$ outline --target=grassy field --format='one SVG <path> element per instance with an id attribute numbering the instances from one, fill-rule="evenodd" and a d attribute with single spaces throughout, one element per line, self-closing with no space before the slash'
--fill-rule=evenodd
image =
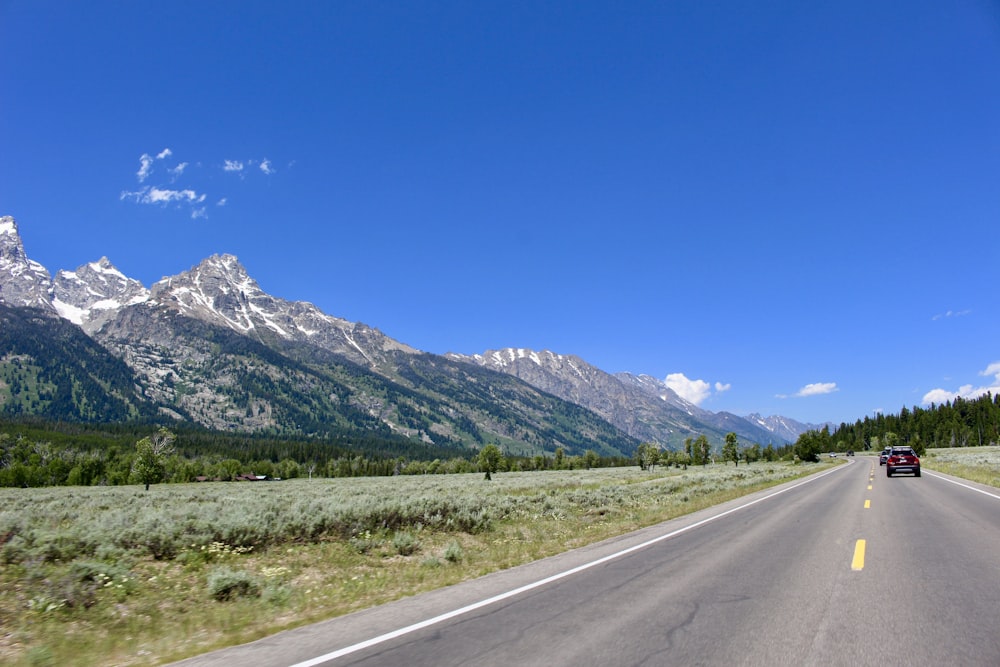
<path id="1" fill-rule="evenodd" d="M 995 487 L 1000 487 L 1000 447 L 991 446 L 987 447 L 929 449 L 921 460 L 922 467 L 952 475 Z"/>
<path id="2" fill-rule="evenodd" d="M 675 517 L 838 464 L 836 459 L 819 464 L 761 463 L 684 469 L 658 468 L 653 472 L 630 468 L 497 474 L 489 483 L 479 475 L 441 475 L 153 486 L 147 493 L 140 487 L 70 487 L 0 490 L 0 663 L 14 665 L 122 665 L 159 664 L 349 612 L 507 568 Z M 951 460 L 935 450 L 926 459 L 928 469 Z"/>

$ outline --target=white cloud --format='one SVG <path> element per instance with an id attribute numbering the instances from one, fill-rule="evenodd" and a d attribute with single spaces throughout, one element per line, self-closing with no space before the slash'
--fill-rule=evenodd
<path id="1" fill-rule="evenodd" d="M 942 404 L 953 400 L 961 395 L 962 390 L 971 389 L 971 385 L 965 385 L 957 392 L 953 392 L 943 389 L 938 388 L 930 391 L 925 394 L 922 399 L 922 404 L 928 405 L 932 404 Z"/>
<path id="2" fill-rule="evenodd" d="M 162 189 L 154 186 L 149 188 L 146 197 L 149 200 L 142 203 L 166 203 L 178 201 L 186 201 L 192 203 L 200 203 L 204 201 L 207 196 L 203 194 L 199 195 L 194 191 L 189 189 L 181 190 L 172 190 Z"/>
<path id="3" fill-rule="evenodd" d="M 727 383 L 715 382 L 715 390 L 720 393 L 727 391 L 732 387 L 731 383 Z"/>
<path id="4" fill-rule="evenodd" d="M 140 157 L 140 166 L 136 174 L 141 188 L 137 190 L 123 190 L 120 194 L 120 201 L 130 201 L 140 204 L 170 205 L 188 210 L 193 218 L 208 218 L 207 206 L 200 206 L 210 196 L 198 192 L 190 187 L 180 187 L 181 182 L 190 182 L 192 176 L 197 177 L 204 167 L 201 161 L 187 162 L 176 162 L 172 159 L 173 151 L 168 147 L 155 154 L 143 153 Z M 234 159 L 225 159 L 222 163 L 223 172 L 236 173 L 241 181 L 246 180 L 249 173 L 255 173 L 254 167 L 258 168 L 263 175 L 269 176 L 278 172 L 269 158 L 244 160 Z M 212 195 L 216 207 L 228 206 L 228 197 Z M 158 161 L 166 161 L 157 171 Z"/>
<path id="5" fill-rule="evenodd" d="M 137 172 L 137 178 L 140 183 L 144 182 L 149 176 L 152 170 L 154 159 L 150 154 L 145 153 L 140 156 L 140 168 Z M 162 160 L 172 155 L 172 151 L 168 148 L 164 148 L 161 152 L 156 155 L 156 160 Z M 185 162 L 180 168 L 181 172 L 187 166 Z M 173 173 L 174 170 L 169 170 Z"/>
<path id="6" fill-rule="evenodd" d="M 666 375 L 665 384 L 682 398 L 696 405 L 698 405 L 711 395 L 711 386 L 708 382 L 701 380 L 692 380 L 688 378 L 682 373 L 674 373 Z"/>
<path id="7" fill-rule="evenodd" d="M 806 385 L 797 392 L 796 396 L 803 397 L 828 394 L 838 391 L 836 383 L 812 383 Z"/>
<path id="8" fill-rule="evenodd" d="M 964 384 L 954 391 L 941 388 L 936 388 L 923 395 L 922 404 L 940 404 L 953 401 L 958 398 L 967 399 L 975 399 L 987 393 L 995 395 L 1000 394 L 1000 361 L 989 364 L 986 369 L 977 373 L 981 376 L 993 378 L 992 383 L 987 386 L 976 387 L 971 384 Z"/>
<path id="9" fill-rule="evenodd" d="M 138 180 L 140 183 L 144 182 L 149 175 L 153 164 L 153 158 L 148 154 L 144 153 L 140 158 L 140 168 L 136 173 Z"/>
<path id="10" fill-rule="evenodd" d="M 811 383 L 804 386 L 792 396 L 795 397 L 808 397 L 833 393 L 839 390 L 835 382 L 827 382 L 825 383 Z M 777 394 L 776 398 L 784 399 L 789 398 L 789 394 Z"/>
<path id="11" fill-rule="evenodd" d="M 133 192 L 123 191 L 120 196 L 120 200 L 124 200 L 129 199 L 137 203 L 146 204 L 166 204 L 174 202 L 199 203 L 205 201 L 206 195 L 202 194 L 200 195 L 194 191 L 189 189 L 181 190 L 172 190 L 162 189 L 155 186 L 147 186 L 141 190 Z"/>
<path id="12" fill-rule="evenodd" d="M 932 317 L 932 321 L 936 321 L 942 319 L 957 317 L 961 317 L 969 314 L 973 311 L 967 309 L 966 310 L 956 311 L 949 310 L 943 313 L 937 314 Z"/>

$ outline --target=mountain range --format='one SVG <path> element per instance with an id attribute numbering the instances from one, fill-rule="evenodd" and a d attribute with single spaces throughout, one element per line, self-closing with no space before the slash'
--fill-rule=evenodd
<path id="1" fill-rule="evenodd" d="M 813 426 L 785 418 L 712 413 L 682 399 L 662 381 L 647 375 L 609 374 L 572 355 L 512 348 L 471 355 L 426 353 L 393 339 L 373 327 L 328 315 L 309 302 L 285 300 L 265 293 L 232 254 L 212 255 L 188 270 L 156 282 L 149 288 L 119 271 L 106 257 L 54 275 L 26 255 L 14 218 L 1 217 L 0 234 L 0 415 L 34 414 L 64 420 L 171 419 L 226 431 L 347 439 L 366 437 L 403 438 L 438 448 L 473 449 L 494 441 L 511 454 L 528 455 L 554 452 L 559 446 L 572 455 L 591 449 L 604 456 L 629 456 L 641 441 L 676 449 L 688 438 L 703 434 L 717 444 L 732 430 L 745 442 L 786 444 Z"/>

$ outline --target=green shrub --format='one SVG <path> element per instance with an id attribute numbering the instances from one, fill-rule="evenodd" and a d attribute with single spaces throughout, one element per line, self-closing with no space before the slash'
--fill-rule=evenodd
<path id="1" fill-rule="evenodd" d="M 0 548 L 0 563 L 6 565 L 10 565 L 22 562 L 26 559 L 27 553 L 27 545 L 26 540 L 19 535 L 13 535 Z"/>
<path id="2" fill-rule="evenodd" d="M 64 581 L 64 591 L 68 593 L 67 606 L 78 606 L 89 607 L 96 603 L 99 594 L 103 591 L 114 595 L 116 601 L 121 601 L 135 590 L 136 584 L 134 578 L 129 570 L 119 565 L 104 562 L 88 560 L 77 560 L 70 565 L 68 573 Z"/>
<path id="3" fill-rule="evenodd" d="M 379 548 L 384 544 L 384 541 L 374 536 L 369 530 L 365 530 L 349 538 L 349 543 L 350 547 L 360 554 L 366 554 L 374 549 Z"/>
<path id="4" fill-rule="evenodd" d="M 464 556 L 463 548 L 453 539 L 446 548 L 443 556 L 446 561 L 453 563 L 460 562 Z"/>
<path id="5" fill-rule="evenodd" d="M 266 602 L 271 605 L 278 607 L 283 607 L 287 605 L 292 598 L 293 589 L 290 586 L 278 584 L 269 584 L 263 589 L 261 597 Z"/>
<path id="6" fill-rule="evenodd" d="M 259 597 L 261 593 L 261 585 L 253 575 L 245 571 L 234 570 L 227 567 L 219 567 L 212 571 L 208 577 L 209 596 L 218 601 L 227 601 L 242 597 Z"/>
<path id="7" fill-rule="evenodd" d="M 110 581 L 130 581 L 130 572 L 120 565 L 90 560 L 76 560 L 70 566 L 70 574 L 80 581 L 95 581 L 103 585 Z"/>
<path id="8" fill-rule="evenodd" d="M 135 562 L 135 553 L 123 549 L 116 545 L 111 543 L 102 543 L 97 546 L 94 553 L 94 557 L 100 561 L 122 565 Z"/>
<path id="9" fill-rule="evenodd" d="M 393 545 L 398 554 L 404 556 L 408 556 L 417 552 L 421 546 L 419 541 L 411 533 L 404 531 L 397 531 L 393 537 Z"/>

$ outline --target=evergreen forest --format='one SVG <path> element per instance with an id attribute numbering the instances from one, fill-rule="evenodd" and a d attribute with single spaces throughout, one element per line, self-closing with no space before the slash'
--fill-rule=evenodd
<path id="1" fill-rule="evenodd" d="M 976 398 L 957 398 L 944 404 L 909 408 L 903 407 L 898 414 L 878 414 L 858 420 L 852 424 L 843 423 L 832 432 L 828 428 L 821 431 L 811 431 L 801 435 L 795 445 L 795 453 L 804 460 L 814 460 L 822 452 L 877 451 L 889 445 L 909 445 L 920 455 L 928 448 L 974 447 L 1000 444 L 1000 396 L 988 392 Z"/>
<path id="2" fill-rule="evenodd" d="M 436 447 L 402 438 L 375 436 L 360 438 L 355 434 L 319 439 L 308 439 L 212 431 L 175 423 L 169 427 L 176 435 L 176 444 L 162 462 L 162 482 L 191 482 L 201 480 L 241 480 L 250 476 L 283 479 L 312 476 L 337 477 L 479 472 L 478 450 Z M 119 485 L 135 483 L 136 443 L 154 433 L 158 426 L 142 422 L 103 424 L 50 421 L 38 417 L 24 418 L 0 418 L 0 487 L 34 487 L 60 485 Z M 823 452 L 876 451 L 893 444 L 906 444 L 922 455 L 927 448 L 972 447 L 1000 444 L 1000 398 L 989 393 L 974 399 L 959 399 L 926 408 L 903 408 L 898 414 L 878 414 L 847 425 L 803 433 L 793 446 L 766 453 L 765 458 L 795 455 L 803 461 L 815 461 Z M 641 447 L 636 458 L 599 456 L 590 450 L 581 456 L 569 456 L 559 447 L 553 455 L 518 456 L 506 453 L 500 470 L 540 470 L 644 464 L 641 455 L 649 447 Z M 666 452 L 656 457 L 661 464 L 707 464 L 712 456 L 696 457 L 690 452 Z M 748 462 L 753 445 L 740 448 Z"/>

